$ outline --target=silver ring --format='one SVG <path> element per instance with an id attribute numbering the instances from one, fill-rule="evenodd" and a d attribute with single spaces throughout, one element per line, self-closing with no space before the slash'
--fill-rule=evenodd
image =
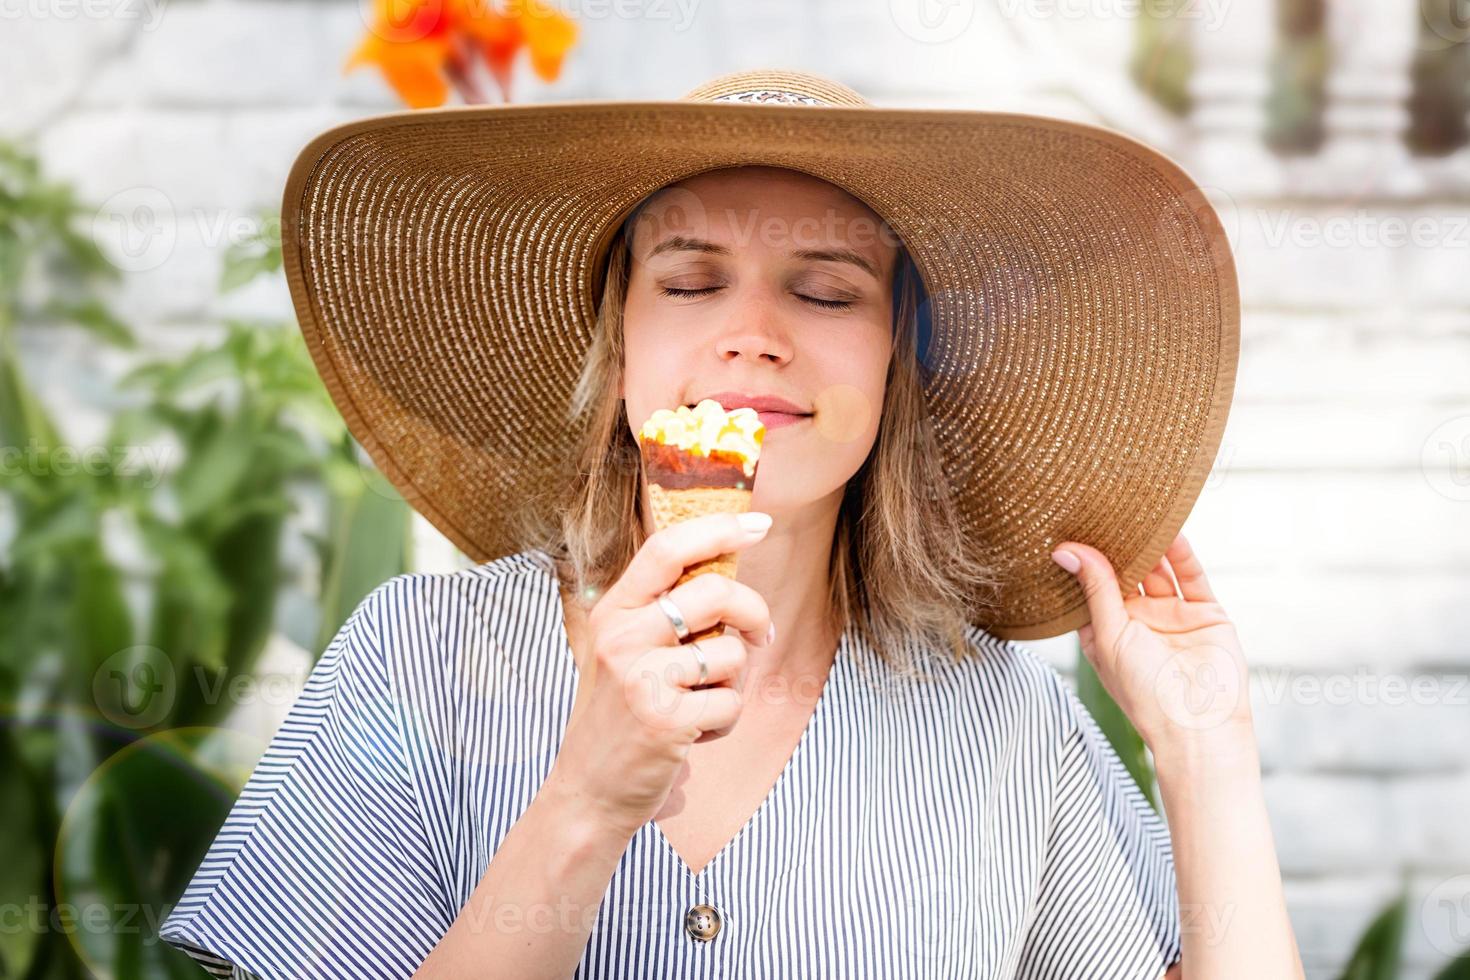
<path id="1" fill-rule="evenodd" d="M 665 593 L 657 596 L 656 600 L 664 613 L 670 621 L 678 640 L 682 641 L 691 634 L 685 620 L 676 604 Z"/>
<path id="2" fill-rule="evenodd" d="M 701 649 L 696 641 L 691 641 L 688 645 L 692 649 L 699 664 L 700 670 L 700 678 L 697 684 L 702 686 L 708 682 L 709 673 L 708 664 Z"/>

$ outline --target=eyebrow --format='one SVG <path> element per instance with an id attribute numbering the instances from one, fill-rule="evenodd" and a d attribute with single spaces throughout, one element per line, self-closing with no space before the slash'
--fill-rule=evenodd
<path id="1" fill-rule="evenodd" d="M 731 255 L 730 250 L 723 246 L 704 240 L 677 235 L 673 235 L 660 242 L 651 249 L 648 254 L 648 258 L 670 251 L 695 251 L 719 255 Z"/>
<path id="2" fill-rule="evenodd" d="M 845 248 L 829 248 L 825 249 L 803 249 L 790 253 L 796 258 L 811 261 L 831 261 L 847 263 L 857 266 L 875 279 L 881 279 L 878 269 L 870 260 L 853 250 Z M 649 251 L 648 259 L 668 251 L 692 251 L 715 255 L 727 256 L 732 253 L 727 247 L 701 239 L 675 235 L 662 240 Z"/>

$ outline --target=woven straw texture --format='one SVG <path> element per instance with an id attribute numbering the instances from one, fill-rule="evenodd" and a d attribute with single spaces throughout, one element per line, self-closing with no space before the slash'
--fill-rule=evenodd
<path id="1" fill-rule="evenodd" d="M 1055 543 L 1073 538 L 1107 553 L 1127 591 L 1156 563 L 1188 515 L 1216 456 L 1233 391 L 1240 333 L 1237 283 L 1226 235 L 1200 189 L 1167 157 L 1119 133 L 1069 121 L 1008 113 L 875 108 L 841 85 L 797 73 L 759 72 L 716 79 L 680 101 L 489 106 L 399 112 L 342 125 L 321 134 L 302 151 L 288 179 L 283 205 L 283 247 L 291 295 L 313 359 L 354 435 L 407 500 L 474 560 L 485 561 L 520 549 L 507 529 L 507 501 L 535 499 L 537 489 L 565 479 L 575 433 L 566 422 L 572 388 L 591 339 L 607 249 L 619 222 L 641 198 L 666 183 L 710 169 L 743 164 L 783 165 L 845 188 L 890 222 L 908 246 L 928 290 L 927 403 L 964 525 L 1004 578 L 999 593 L 976 598 L 975 623 L 1004 638 L 1057 636 L 1089 620 L 1081 587 L 1048 558 Z"/>

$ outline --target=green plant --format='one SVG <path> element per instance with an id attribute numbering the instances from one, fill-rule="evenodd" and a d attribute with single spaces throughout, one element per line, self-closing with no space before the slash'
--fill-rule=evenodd
<path id="1" fill-rule="evenodd" d="M 1130 75 L 1138 86 L 1169 112 L 1182 117 L 1191 111 L 1194 103 L 1188 85 L 1194 70 L 1194 58 L 1191 44 L 1188 18 L 1182 16 L 1190 7 L 1188 0 L 1163 0 L 1163 3 L 1143 4 L 1136 16 L 1134 46 L 1129 65 Z"/>
<path id="2" fill-rule="evenodd" d="M 1326 104 L 1326 82 L 1332 59 L 1332 51 L 1326 28 L 1326 0 L 1281 0 L 1276 9 L 1277 38 L 1270 65 L 1270 87 L 1265 106 L 1267 118 L 1264 136 L 1268 146 L 1280 153 L 1292 155 L 1316 153 L 1325 139 L 1324 113 Z"/>
<path id="3" fill-rule="evenodd" d="M 372 586 L 408 568 L 410 509 L 375 478 L 326 395 L 294 323 L 233 320 L 220 324 L 220 340 L 174 360 L 147 360 L 116 382 L 128 399 L 98 446 L 72 444 L 22 370 L 14 334 L 21 323 L 36 331 L 75 325 L 111 346 L 136 347 L 132 333 L 109 309 L 103 293 L 120 276 L 79 227 L 93 216 L 66 187 L 46 180 L 31 154 L 0 143 L 0 464 L 0 527 L 10 529 L 0 568 L 0 845 L 0 906 L 24 909 L 22 928 L 0 930 L 0 977 L 33 978 L 198 976 L 197 965 L 156 939 L 156 927 L 197 866 L 261 747 L 218 728 L 235 703 L 231 685 L 251 677 L 274 626 L 287 522 L 301 493 L 320 493 L 329 501 L 328 531 L 314 539 L 322 567 L 319 636 L 330 637 Z M 268 230 L 231 248 L 225 257 L 222 291 L 280 270 L 280 243 Z M 167 447 L 167 465 L 140 473 L 134 450 Z M 69 922 L 68 911 L 94 918 Z"/>
<path id="4" fill-rule="evenodd" d="M 1081 652 L 1080 643 L 1076 657 L 1075 675 L 1078 696 L 1126 767 L 1143 794 L 1154 808 L 1158 809 L 1154 774 L 1145 743 L 1122 710 L 1106 691 L 1092 666 Z"/>
<path id="5" fill-rule="evenodd" d="M 1357 942 L 1347 965 L 1337 980 L 1395 980 L 1402 976 L 1404 937 L 1408 919 L 1409 899 L 1406 890 L 1375 916 Z M 1434 976 L 1434 980 L 1470 980 L 1470 952 L 1455 958 Z"/>

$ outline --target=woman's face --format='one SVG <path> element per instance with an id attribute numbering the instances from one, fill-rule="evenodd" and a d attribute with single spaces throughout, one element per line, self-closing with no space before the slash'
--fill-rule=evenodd
<path id="1" fill-rule="evenodd" d="M 898 242 L 873 212 L 843 190 L 809 175 L 768 167 L 744 167 L 698 175 L 658 191 L 635 221 L 624 325 L 625 367 L 622 392 L 633 434 L 654 409 L 690 405 L 721 393 L 781 397 L 811 415 L 783 425 L 768 417 L 751 509 L 787 514 L 840 492 L 867 456 L 876 438 L 892 341 L 892 278 Z"/>

